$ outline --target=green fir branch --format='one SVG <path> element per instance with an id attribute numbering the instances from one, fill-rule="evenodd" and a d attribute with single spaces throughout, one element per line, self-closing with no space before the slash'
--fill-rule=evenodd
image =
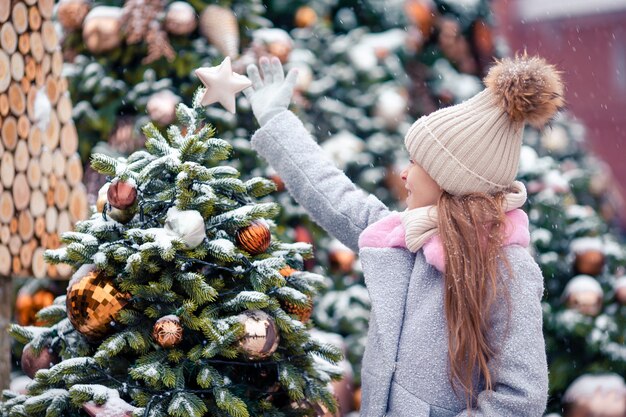
<path id="1" fill-rule="evenodd" d="M 38 311 L 36 315 L 37 320 L 40 321 L 46 325 L 53 325 L 58 323 L 67 317 L 67 314 L 65 304 L 53 304 Z"/>
<path id="2" fill-rule="evenodd" d="M 302 375 L 301 370 L 289 364 L 283 364 L 279 366 L 278 378 L 283 388 L 287 391 L 289 398 L 293 401 L 298 401 L 305 398 L 304 389 L 306 383 Z"/>
<path id="3" fill-rule="evenodd" d="M 69 391 L 62 389 L 51 389 L 41 394 L 32 396 L 31 396 L 23 403 L 24 409 L 28 416 L 45 413 L 47 416 L 47 411 L 50 407 L 54 412 L 58 413 L 62 411 L 66 408 L 66 403 L 69 399 Z"/>
<path id="4" fill-rule="evenodd" d="M 216 387 L 213 392 L 215 397 L 216 404 L 218 408 L 224 411 L 232 417 L 249 417 L 249 413 L 246 405 L 244 401 L 237 397 L 232 394 L 228 389 L 224 388 Z"/>
<path id="5" fill-rule="evenodd" d="M 202 388 L 210 388 L 214 386 L 223 386 L 223 380 L 221 374 L 213 367 L 207 364 L 204 364 L 198 373 L 196 380 L 197 384 Z"/>
<path id="6" fill-rule="evenodd" d="M 91 401 L 98 405 L 104 404 L 109 398 L 109 388 L 98 384 L 77 384 L 70 387 L 69 394 L 72 403 L 77 407 L 81 407 L 85 403 Z"/>
<path id="7" fill-rule="evenodd" d="M 209 411 L 203 401 L 195 394 L 187 392 L 178 392 L 173 397 L 168 406 L 168 414 L 173 417 L 201 417 Z"/>
<path id="8" fill-rule="evenodd" d="M 95 153 L 91 155 L 90 161 L 92 168 L 100 174 L 113 177 L 117 174 L 120 163 L 119 161 L 109 156 L 99 153 Z"/>
<path id="9" fill-rule="evenodd" d="M 265 308 L 269 306 L 270 297 L 266 294 L 256 291 L 241 291 L 228 301 L 223 302 L 221 306 L 224 310 L 237 311 L 260 309 Z"/>
<path id="10" fill-rule="evenodd" d="M 265 178 L 259 177 L 254 177 L 244 183 L 245 188 L 247 193 L 253 197 L 260 198 L 265 196 L 277 190 L 276 182 Z"/>

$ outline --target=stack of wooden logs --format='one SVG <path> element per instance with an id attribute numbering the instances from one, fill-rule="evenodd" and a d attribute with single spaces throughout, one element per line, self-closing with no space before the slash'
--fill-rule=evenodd
<path id="1" fill-rule="evenodd" d="M 30 275 L 35 277 L 66 278 L 72 271 L 65 265 L 52 266 L 43 262 L 43 250 L 58 247 L 60 234 L 73 228 L 74 223 L 85 218 L 88 214 L 85 188 L 82 183 L 82 163 L 77 153 L 78 137 L 72 118 L 72 105 L 68 92 L 68 81 L 61 75 L 63 63 L 58 36 L 52 21 L 54 0 L 0 0 L 0 157 L 0 276 Z"/>

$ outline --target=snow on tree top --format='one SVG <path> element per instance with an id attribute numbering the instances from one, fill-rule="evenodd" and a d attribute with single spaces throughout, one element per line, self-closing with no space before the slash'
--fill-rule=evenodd
<path id="1" fill-rule="evenodd" d="M 390 29 L 384 32 L 376 33 L 372 33 L 364 35 L 360 43 L 373 49 L 377 49 L 381 48 L 387 50 L 394 50 L 404 46 L 407 35 L 407 31 L 397 28 L 395 29 Z"/>
<path id="2" fill-rule="evenodd" d="M 472 97 L 482 90 L 483 86 L 479 78 L 475 76 L 458 72 L 450 63 L 447 59 L 438 59 L 433 66 L 433 70 L 438 77 L 440 81 L 434 85 L 434 91 L 439 92 L 446 91 L 454 94 L 455 102 L 459 103 Z"/>
<path id="3" fill-rule="evenodd" d="M 74 283 L 78 281 L 84 277 L 89 273 L 95 270 L 96 266 L 93 264 L 83 264 L 72 276 L 69 281 L 68 288 L 71 287 Z"/>
<path id="4" fill-rule="evenodd" d="M 93 260 L 95 264 L 99 264 L 100 265 L 105 264 L 107 260 L 106 255 L 102 252 L 98 252 L 92 256 L 92 260 Z"/>
<path id="5" fill-rule="evenodd" d="M 276 293 L 283 296 L 288 297 L 291 299 L 296 300 L 301 303 L 306 303 L 308 302 L 308 298 L 306 295 L 299 291 L 294 288 L 288 287 L 281 287 L 276 289 Z"/>
<path id="6" fill-rule="evenodd" d="M 553 191 L 562 193 L 567 192 L 570 190 L 569 182 L 559 170 L 553 169 L 546 174 L 543 179 L 546 186 L 553 190 Z"/>
<path id="7" fill-rule="evenodd" d="M 195 14 L 195 11 L 191 5 L 183 1 L 175 1 L 168 6 L 168 10 L 176 14 L 182 13 L 186 13 L 190 11 Z"/>
<path id="8" fill-rule="evenodd" d="M 467 12 L 468 10 L 472 10 L 477 8 L 480 4 L 480 0 L 443 0 L 449 5 L 455 7 L 460 11 L 463 12 Z"/>
<path id="9" fill-rule="evenodd" d="M 300 63 L 315 64 L 317 58 L 313 52 L 307 49 L 297 48 L 293 49 L 289 56 L 289 61 L 292 63 Z"/>
<path id="10" fill-rule="evenodd" d="M 225 253 L 229 253 L 233 251 L 235 247 L 235 245 L 229 240 L 221 238 L 217 238 L 219 239 L 214 239 L 210 241 L 211 245 L 220 249 Z"/>
<path id="11" fill-rule="evenodd" d="M 590 251 L 599 251 L 604 253 L 604 245 L 600 237 L 581 237 L 573 240 L 570 245 L 570 250 L 574 253 L 578 254 Z"/>
<path id="12" fill-rule="evenodd" d="M 588 275 L 578 275 L 571 279 L 566 286 L 564 290 L 564 295 L 567 296 L 573 293 L 586 292 L 594 292 L 602 296 L 603 295 L 603 291 L 599 283 L 592 277 Z"/>
<path id="13" fill-rule="evenodd" d="M 618 278 L 617 278 L 615 282 L 614 287 L 616 289 L 622 288 L 626 288 L 626 276 L 622 276 Z"/>
<path id="14" fill-rule="evenodd" d="M 355 157 L 364 150 L 364 142 L 359 138 L 350 132 L 342 130 L 321 144 L 322 149 L 328 154 L 340 169 L 344 169 L 350 162 L 354 161 Z"/>
<path id="15" fill-rule="evenodd" d="M 565 393 L 563 398 L 564 402 L 569 403 L 577 401 L 582 398 L 597 395 L 597 391 L 604 392 L 614 391 L 618 395 L 626 395 L 626 386 L 622 377 L 616 374 L 599 374 L 597 375 L 583 375 L 576 379 L 569 387 Z"/>
<path id="16" fill-rule="evenodd" d="M 520 152 L 519 175 L 532 174 L 537 174 L 546 172 L 554 167 L 554 159 L 550 157 L 539 157 L 536 151 L 531 146 L 523 145 Z"/>
<path id="17" fill-rule="evenodd" d="M 143 230 L 138 230 L 143 234 L 152 237 L 155 241 L 141 245 L 139 249 L 142 250 L 149 248 L 153 245 L 157 245 L 160 249 L 164 251 L 168 251 L 172 246 L 173 241 L 177 240 L 180 238 L 172 232 L 163 228 L 151 228 Z"/>
<path id="18" fill-rule="evenodd" d="M 571 219 L 583 219 L 588 218 L 595 215 L 595 211 L 591 207 L 587 206 L 579 205 L 571 205 L 566 208 L 565 212 L 567 217 Z"/>
<path id="19" fill-rule="evenodd" d="M 339 335 L 335 333 L 332 333 L 320 330 L 316 328 L 312 328 L 309 332 L 313 339 L 325 344 L 329 344 L 334 346 L 344 351 L 346 347 L 343 338 Z"/>
<path id="20" fill-rule="evenodd" d="M 626 257 L 626 252 L 623 246 L 619 243 L 612 239 L 612 237 L 604 241 L 604 253 L 605 255 L 614 257 L 621 260 Z"/>
<path id="21" fill-rule="evenodd" d="M 290 36 L 285 30 L 276 28 L 263 28 L 253 31 L 253 40 L 263 42 L 269 44 L 277 42 L 283 42 L 290 45 L 294 42 Z"/>
<path id="22" fill-rule="evenodd" d="M 171 314 L 162 317 L 157 320 L 157 324 L 158 322 L 167 321 L 175 321 L 179 322 L 180 321 L 179 317 L 173 314 Z"/>
<path id="23" fill-rule="evenodd" d="M 90 19 L 99 18 L 113 18 L 117 19 L 122 15 L 122 10 L 120 7 L 108 6 L 97 6 L 92 9 L 86 16 L 83 23 L 87 23 Z"/>
<path id="24" fill-rule="evenodd" d="M 550 243 L 552 239 L 553 235 L 551 234 L 553 233 L 548 230 L 543 228 L 538 228 L 540 229 L 536 229 L 531 232 L 531 238 L 534 244 L 538 242 L 540 242 L 545 245 Z"/>
<path id="25" fill-rule="evenodd" d="M 329 245 L 329 251 L 348 251 L 352 252 L 352 250 L 336 239 L 333 239 Z"/>

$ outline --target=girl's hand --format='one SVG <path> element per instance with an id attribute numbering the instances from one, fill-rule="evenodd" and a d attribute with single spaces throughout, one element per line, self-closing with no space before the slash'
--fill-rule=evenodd
<path id="1" fill-rule="evenodd" d="M 290 103 L 297 77 L 297 69 L 291 69 L 285 78 L 281 62 L 278 58 L 274 57 L 271 60 L 266 57 L 262 57 L 259 61 L 263 78 L 261 76 L 259 69 L 256 65 L 252 64 L 248 66 L 247 70 L 248 78 L 252 81 L 252 86 L 245 89 L 243 92 L 250 102 L 253 113 L 261 126 L 265 124 L 273 117 L 277 114 L 287 109 Z"/>

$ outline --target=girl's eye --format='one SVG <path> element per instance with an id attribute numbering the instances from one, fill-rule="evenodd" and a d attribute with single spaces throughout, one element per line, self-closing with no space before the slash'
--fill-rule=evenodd
<path id="1" fill-rule="evenodd" d="M 415 161 L 412 159 L 410 159 L 409 162 L 412 166 L 413 165 L 415 164 Z"/>

